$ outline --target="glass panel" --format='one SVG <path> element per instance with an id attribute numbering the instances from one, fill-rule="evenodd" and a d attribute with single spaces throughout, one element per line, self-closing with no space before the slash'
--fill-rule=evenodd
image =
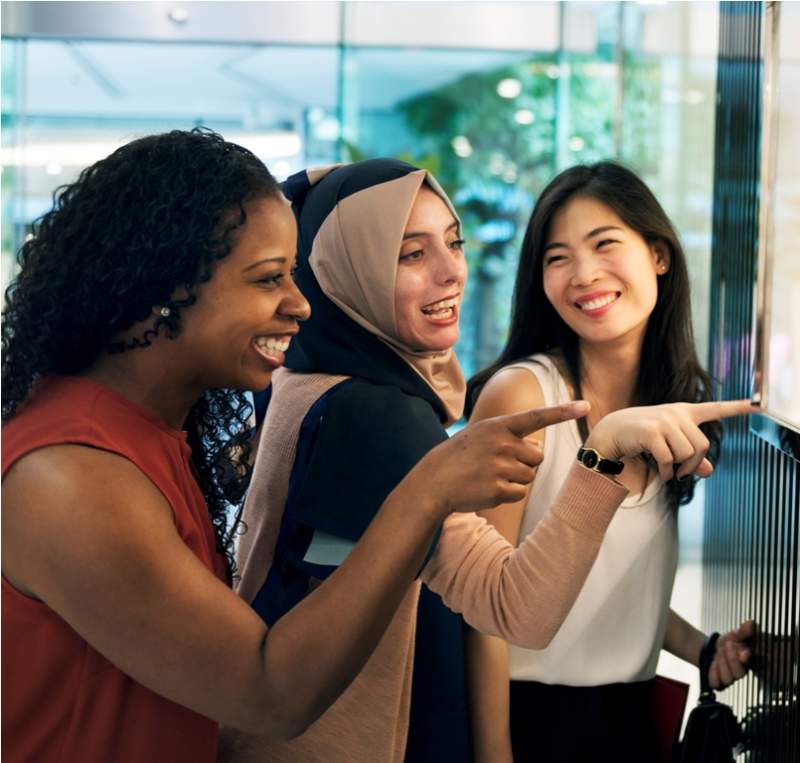
<path id="1" fill-rule="evenodd" d="M 401 158 L 430 169 L 452 197 L 462 216 L 471 275 L 462 315 L 462 338 L 458 351 L 467 375 L 492 361 L 498 352 L 508 324 L 508 310 L 520 235 L 537 193 L 553 172 L 557 67 L 553 54 L 482 51 L 421 50 L 411 58 L 390 49 L 350 48 L 347 52 L 344 89 L 346 150 L 350 158 L 387 155 Z"/>
<path id="2" fill-rule="evenodd" d="M 800 60 L 796 48 L 797 35 L 800 30 L 800 9 L 790 4 L 770 3 L 767 10 L 765 67 L 766 75 L 765 122 L 762 149 L 761 239 L 760 244 L 758 321 L 756 381 L 762 407 L 768 416 L 797 433 L 800 429 L 800 328 L 793 303 L 800 289 L 800 260 L 796 253 L 796 243 L 800 237 L 800 161 L 796 147 L 800 136 L 800 108 L 797 97 L 800 85 Z M 797 441 L 788 430 L 784 437 Z"/>
<path id="3" fill-rule="evenodd" d="M 72 181 L 80 170 L 134 137 L 153 132 L 204 125 L 253 150 L 280 179 L 310 163 L 329 163 L 336 158 L 338 131 L 329 129 L 337 104 L 339 51 L 334 47 L 197 45 L 63 40 L 3 40 L 3 209 L 4 213 L 3 242 L 3 283 L 13 268 L 13 256 L 32 220 L 49 209 L 54 187 Z"/>
<path id="4" fill-rule="evenodd" d="M 682 241 L 687 258 L 692 292 L 693 318 L 698 355 L 704 363 L 708 355 L 708 316 L 707 297 L 709 293 L 716 86 L 716 60 L 719 18 L 717 3 L 687 3 L 647 4 L 624 3 L 624 75 L 620 159 L 638 172 L 652 189 L 672 220 Z"/>

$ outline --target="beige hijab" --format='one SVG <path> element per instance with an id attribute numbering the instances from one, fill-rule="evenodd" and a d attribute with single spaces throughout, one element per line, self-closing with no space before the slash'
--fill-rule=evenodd
<path id="1" fill-rule="evenodd" d="M 323 222 L 314 240 L 309 259 L 310 265 L 323 293 L 349 317 L 392 349 L 430 386 L 447 411 L 448 424 L 458 420 L 463 412 L 466 384 L 454 350 L 436 351 L 417 350 L 403 343 L 398 336 L 395 309 L 395 281 L 403 234 L 413 205 L 424 182 L 444 201 L 456 220 L 460 221 L 449 199 L 433 176 L 424 170 L 416 170 L 405 175 L 361 190 L 341 200 Z M 313 184 L 336 168 L 308 171 L 308 176 Z"/>

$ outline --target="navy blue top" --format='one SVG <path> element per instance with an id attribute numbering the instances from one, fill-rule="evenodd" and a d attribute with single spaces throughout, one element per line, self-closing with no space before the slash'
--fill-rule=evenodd
<path id="1" fill-rule="evenodd" d="M 330 389 L 315 402 L 302 422 L 287 498 L 272 565 L 252 605 L 269 626 L 299 602 L 307 592 L 310 578 L 325 579 L 336 567 L 311 564 L 304 560 L 316 530 L 356 542 L 388 495 L 426 453 L 448 437 L 442 425 L 447 416 L 436 394 L 396 352 L 345 315 L 322 291 L 307 260 L 321 224 L 341 200 L 352 194 L 417 170 L 397 160 L 376 159 L 337 168 L 312 187 L 304 171 L 288 179 L 282 189 L 291 201 L 299 226 L 296 282 L 310 303 L 313 312 L 286 354 L 286 367 L 300 372 L 338 374 L 354 377 Z M 439 597 L 423 586 L 418 608 L 407 759 L 415 763 L 463 763 L 472 759 L 467 708 L 462 618 L 446 608 Z"/>

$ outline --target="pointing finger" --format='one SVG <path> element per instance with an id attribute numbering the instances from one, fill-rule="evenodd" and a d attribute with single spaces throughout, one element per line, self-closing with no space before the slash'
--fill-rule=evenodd
<path id="1" fill-rule="evenodd" d="M 735 401 L 719 401 L 690 404 L 689 415 L 696 424 L 736 416 L 756 413 L 760 410 L 752 404 L 750 400 L 737 400 Z"/>
<path id="2" fill-rule="evenodd" d="M 500 417 L 496 420 L 502 422 L 516 437 L 522 437 L 554 424 L 581 417 L 587 414 L 590 407 L 588 402 L 584 401 L 573 402 L 546 408 L 534 409 Z"/>

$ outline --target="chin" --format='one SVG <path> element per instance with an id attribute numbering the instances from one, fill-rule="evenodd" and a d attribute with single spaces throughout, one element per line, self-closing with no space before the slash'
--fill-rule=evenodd
<path id="1" fill-rule="evenodd" d="M 453 337 L 442 337 L 435 339 L 430 339 L 421 343 L 422 349 L 427 351 L 442 352 L 452 349 L 457 344 L 459 337 L 458 333 Z"/>
<path id="2" fill-rule="evenodd" d="M 248 374 L 247 376 L 242 376 L 224 385 L 218 385 L 222 388 L 243 391 L 262 391 L 271 383 L 272 375 L 272 371 Z"/>

